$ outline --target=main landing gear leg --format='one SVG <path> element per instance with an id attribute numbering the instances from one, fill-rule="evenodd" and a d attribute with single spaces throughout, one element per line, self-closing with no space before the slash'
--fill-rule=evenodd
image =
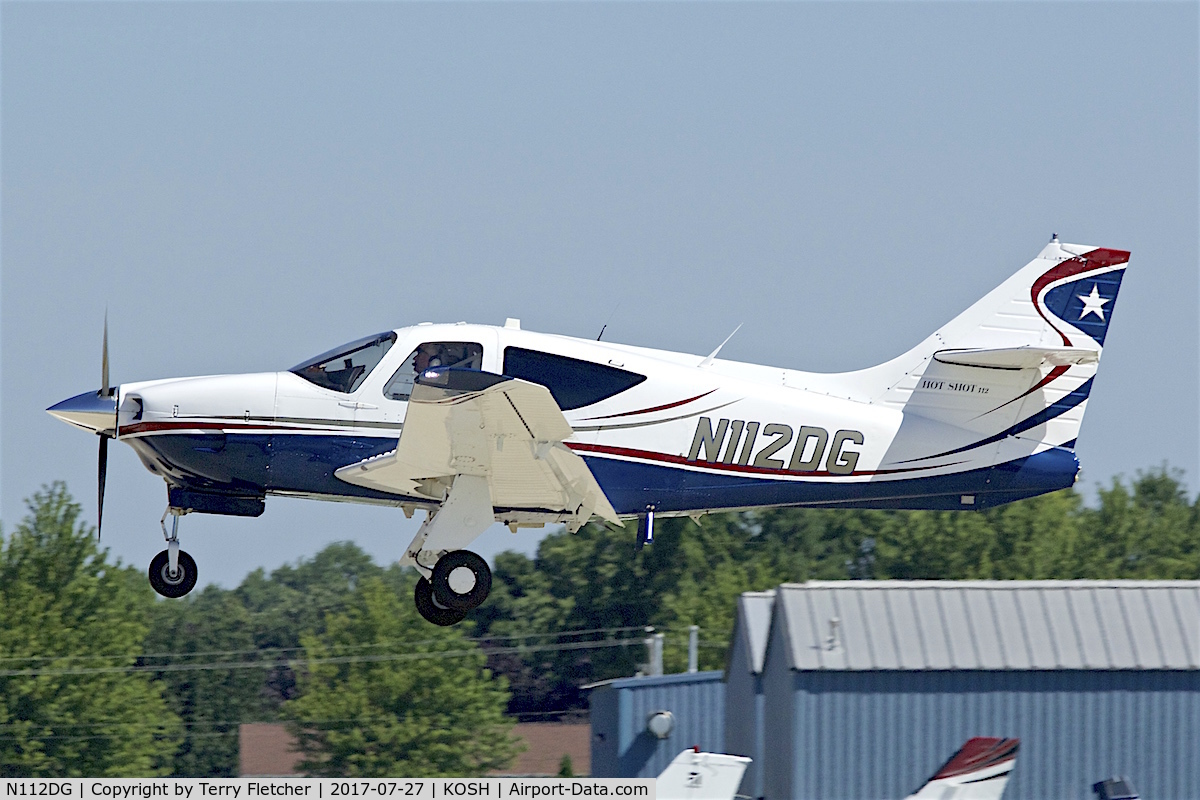
<path id="1" fill-rule="evenodd" d="M 401 565 L 414 566 L 422 575 L 415 589 L 414 599 L 419 613 L 429 622 L 439 625 L 451 625 L 463 619 L 468 612 L 484 602 L 490 592 L 492 577 L 486 561 L 475 553 L 462 549 L 484 531 L 495 520 L 487 478 L 482 476 L 458 475 L 442 507 L 431 515 L 423 524 L 401 560 Z"/>
<path id="2" fill-rule="evenodd" d="M 180 549 L 178 539 L 179 517 L 186 513 L 183 509 L 168 507 L 160 521 L 167 548 L 154 557 L 148 569 L 148 575 L 151 586 L 160 595 L 170 598 L 179 598 L 187 594 L 195 587 L 197 579 L 197 570 L 195 562 L 190 555 Z M 171 532 L 168 534 L 165 522 L 168 515 L 172 516 Z"/>

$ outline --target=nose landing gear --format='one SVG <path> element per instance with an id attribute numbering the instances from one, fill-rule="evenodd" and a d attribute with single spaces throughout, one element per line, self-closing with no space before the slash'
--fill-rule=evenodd
<path id="1" fill-rule="evenodd" d="M 168 548 L 156 555 L 152 560 L 148 570 L 149 581 L 153 589 L 162 596 L 170 598 L 179 598 L 185 596 L 195 587 L 197 580 L 197 567 L 191 556 L 179 548 L 178 535 L 179 517 L 185 512 L 168 507 L 160 522 Z M 165 522 L 169 513 L 172 517 L 172 528 L 168 535 Z"/>

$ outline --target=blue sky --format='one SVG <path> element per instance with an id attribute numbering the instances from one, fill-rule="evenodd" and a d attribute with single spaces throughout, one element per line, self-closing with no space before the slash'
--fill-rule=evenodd
<path id="1" fill-rule="evenodd" d="M 1050 236 L 1134 252 L 1079 442 L 1083 489 L 1166 463 L 1200 485 L 1198 199 L 1197 8 L 1196 4 L 948 3 L 4 3 L 0 10 L 0 518 L 8 528 L 23 515 L 22 500 L 47 481 L 64 479 L 94 517 L 96 441 L 43 414 L 44 407 L 99 384 L 102 318 L 108 309 L 113 381 L 285 368 L 344 340 L 421 320 L 499 323 L 518 316 L 529 329 L 593 337 L 607 320 L 610 340 L 705 354 L 743 322 L 722 356 L 816 371 L 841 371 L 878 363 L 911 346 L 1031 259 Z M 183 544 L 199 561 L 201 580 L 232 586 L 257 565 L 270 568 L 351 537 L 381 560 L 396 559 L 416 528 L 395 510 L 272 498 L 258 521 L 193 515 L 182 520 Z M 111 449 L 104 542 L 120 557 L 142 567 L 161 546 L 162 484 L 119 444 Z M 486 533 L 480 551 L 535 547 L 535 534 Z"/>

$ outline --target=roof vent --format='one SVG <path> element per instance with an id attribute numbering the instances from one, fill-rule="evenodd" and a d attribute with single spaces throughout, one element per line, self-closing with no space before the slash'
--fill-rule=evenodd
<path id="1" fill-rule="evenodd" d="M 826 650 L 833 651 L 840 648 L 839 629 L 841 623 L 840 619 L 836 617 L 832 617 L 829 621 L 830 633 L 826 641 Z"/>
<path id="2" fill-rule="evenodd" d="M 521 330 L 521 323 L 519 318 L 506 318 L 504 326 L 507 329 Z"/>

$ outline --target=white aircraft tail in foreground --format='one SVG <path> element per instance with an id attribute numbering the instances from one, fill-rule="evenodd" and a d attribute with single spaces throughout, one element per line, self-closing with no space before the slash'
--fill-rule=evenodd
<path id="1" fill-rule="evenodd" d="M 179 546 L 177 523 L 188 512 L 258 517 L 269 495 L 388 505 L 428 515 L 399 562 L 419 572 L 414 600 L 421 615 L 438 625 L 453 625 L 487 598 L 492 579 L 486 561 L 466 548 L 494 522 L 517 529 L 563 523 L 572 533 L 593 518 L 617 525 L 637 520 L 639 545 L 653 541 L 654 518 L 769 507 L 979 510 L 1069 487 L 1080 469 L 1074 449 L 1129 256 L 1125 251 L 1061 243 L 1055 237 L 1032 261 L 915 347 L 878 367 L 826 374 L 528 331 L 511 319 L 503 326 L 426 323 L 387 331 L 329 350 L 286 371 L 157 380 L 109 386 L 107 345 L 102 356 L 101 389 L 67 399 L 47 410 L 67 423 L 99 435 L 98 506 L 102 508 L 109 439 L 125 442 L 166 485 L 168 503 L 162 526 L 167 546 L 150 564 L 153 589 L 170 598 L 187 594 L 196 583 L 196 564 Z M 980 262 L 979 253 L 964 253 L 964 265 Z"/>
<path id="2" fill-rule="evenodd" d="M 999 800 L 1003 795 L 1010 773 L 1014 767 L 1020 739 L 1011 738 L 975 737 L 968 740 L 915 794 L 909 796 L 906 800 Z"/>
<path id="3" fill-rule="evenodd" d="M 684 749 L 658 777 L 656 783 L 656 799 L 661 800 L 733 800 L 751 758 L 723 754 L 703 752 L 697 748 Z"/>

